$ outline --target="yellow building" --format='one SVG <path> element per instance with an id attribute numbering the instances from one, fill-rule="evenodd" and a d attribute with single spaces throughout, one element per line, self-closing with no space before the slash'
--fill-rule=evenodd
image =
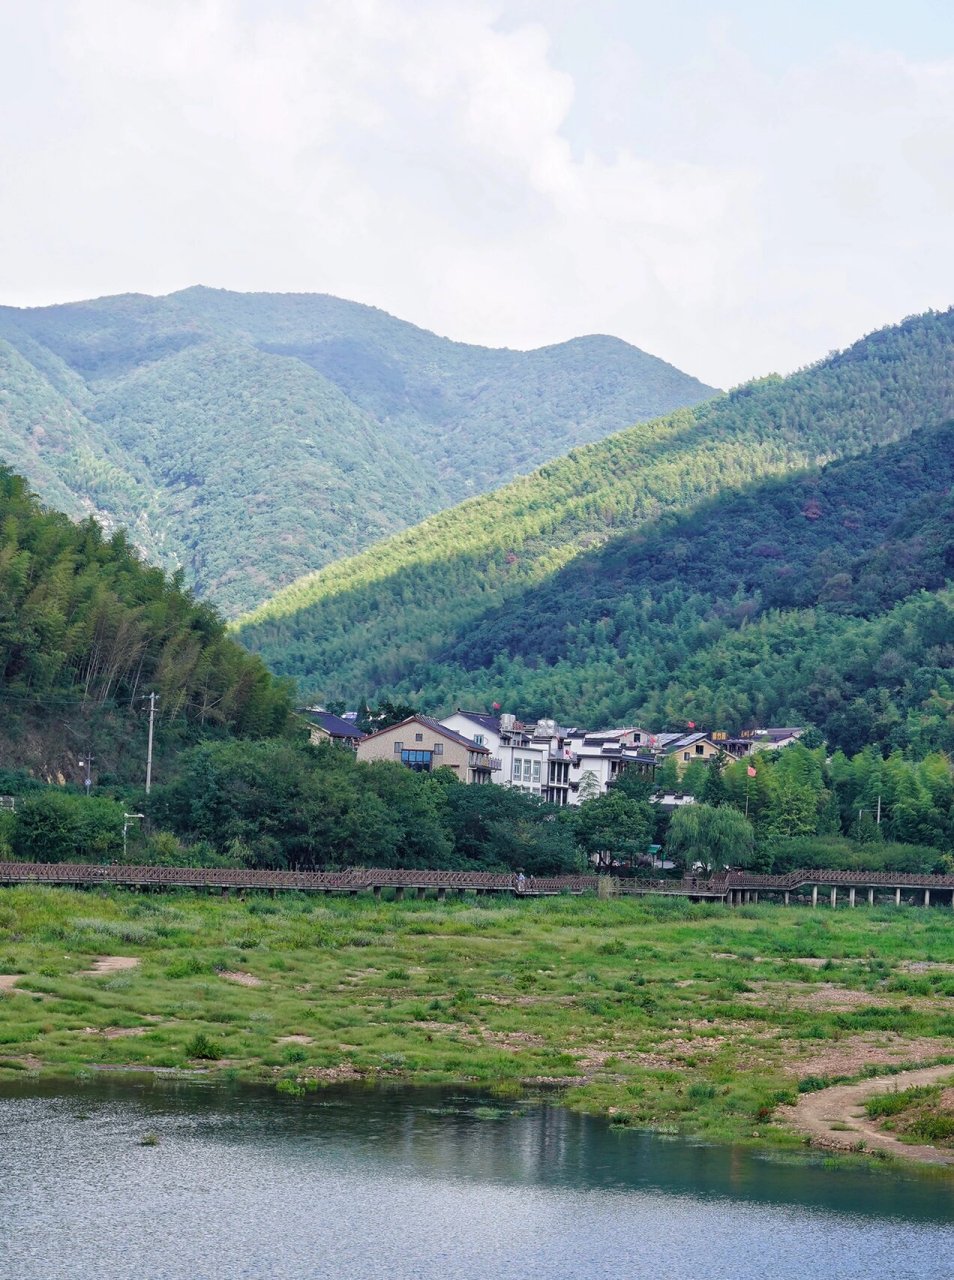
<path id="1" fill-rule="evenodd" d="M 470 784 L 489 783 L 493 769 L 500 769 L 500 763 L 492 758 L 489 749 L 425 716 L 416 715 L 398 724 L 366 736 L 357 744 L 357 758 L 365 762 L 387 760 L 402 764 L 418 772 L 430 772 L 441 767 L 451 768 L 462 782 Z"/>
<path id="2" fill-rule="evenodd" d="M 665 757 L 674 756 L 679 766 L 680 772 L 689 764 L 697 760 L 707 763 L 726 751 L 726 741 L 718 739 L 704 731 L 694 731 L 684 734 L 661 734 L 657 736 L 657 750 Z"/>

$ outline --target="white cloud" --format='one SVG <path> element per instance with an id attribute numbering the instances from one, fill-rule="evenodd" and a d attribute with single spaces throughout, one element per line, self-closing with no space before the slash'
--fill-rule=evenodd
<path id="1" fill-rule="evenodd" d="M 846 45 L 770 76 L 717 26 L 703 35 L 690 64 L 650 69 L 650 52 L 622 42 L 602 63 L 590 56 L 557 65 L 545 19 L 500 22 L 509 8 L 472 1 L 370 0 L 249 5 L 238 0 L 39 0 L 28 30 L 0 14 L 0 79 L 8 91 L 5 200 L 0 211 L 2 300 L 25 304 L 133 289 L 162 292 L 196 282 L 239 288 L 327 291 L 366 301 L 460 339 L 528 347 L 590 331 L 614 332 L 722 385 L 771 368 L 788 369 L 901 314 L 951 301 L 950 222 L 954 200 L 954 66 Z M 593 88 L 607 68 L 605 92 Z"/>

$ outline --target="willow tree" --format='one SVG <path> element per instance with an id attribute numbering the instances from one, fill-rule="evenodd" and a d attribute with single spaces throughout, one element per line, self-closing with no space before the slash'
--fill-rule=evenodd
<path id="1" fill-rule="evenodd" d="M 754 829 L 744 815 L 729 807 L 714 807 L 703 804 L 692 804 L 678 808 L 672 815 L 666 839 L 666 855 L 673 863 L 688 871 L 700 866 L 705 875 L 729 867 L 744 867 L 750 864 L 754 851 Z"/>

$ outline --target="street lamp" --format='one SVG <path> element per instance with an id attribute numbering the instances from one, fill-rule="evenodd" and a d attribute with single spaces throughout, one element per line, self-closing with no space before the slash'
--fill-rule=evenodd
<path id="1" fill-rule="evenodd" d="M 124 862 L 126 862 L 128 842 L 128 831 L 131 820 L 144 819 L 145 815 L 141 813 L 128 813 L 124 812 L 123 835 L 123 854 Z"/>

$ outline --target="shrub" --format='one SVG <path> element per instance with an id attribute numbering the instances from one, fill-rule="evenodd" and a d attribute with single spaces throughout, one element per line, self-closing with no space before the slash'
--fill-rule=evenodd
<path id="1" fill-rule="evenodd" d="M 214 1041 L 202 1032 L 198 1032 L 188 1041 L 185 1047 L 186 1056 L 191 1059 L 208 1060 L 219 1060 L 222 1056 L 222 1049 L 218 1042 Z"/>

